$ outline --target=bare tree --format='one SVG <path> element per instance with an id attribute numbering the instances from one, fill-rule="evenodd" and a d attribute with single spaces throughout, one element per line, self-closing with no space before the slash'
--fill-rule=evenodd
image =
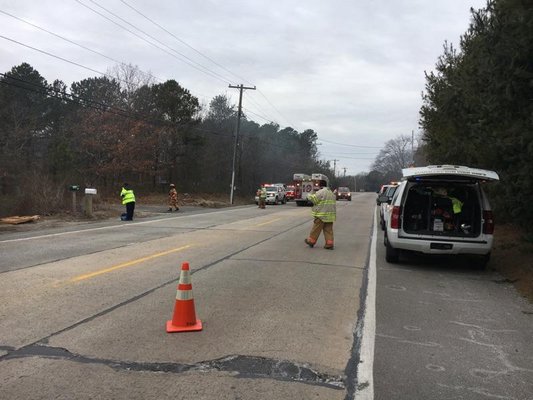
<path id="1" fill-rule="evenodd" d="M 372 170 L 378 171 L 388 179 L 399 179 L 402 175 L 401 170 L 409 166 L 412 161 L 412 140 L 410 136 L 405 135 L 401 135 L 386 142 L 385 147 L 381 149 L 372 166 Z"/>
<path id="2" fill-rule="evenodd" d="M 149 72 L 145 72 L 139 69 L 138 65 L 127 64 L 121 63 L 123 64 L 118 64 L 108 69 L 107 74 L 115 78 L 119 82 L 124 94 L 128 108 L 132 108 L 134 94 L 141 86 L 152 86 L 156 80 L 154 76 Z"/>

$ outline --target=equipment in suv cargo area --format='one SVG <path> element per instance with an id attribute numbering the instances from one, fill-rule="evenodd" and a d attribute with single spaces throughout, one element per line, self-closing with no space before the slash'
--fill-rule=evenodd
<path id="1" fill-rule="evenodd" d="M 403 179 L 397 188 L 389 205 L 383 209 L 385 226 L 384 241 L 386 252 L 385 257 L 388 262 L 398 262 L 401 252 L 408 251 L 429 254 L 465 255 L 474 256 L 477 264 L 483 266 L 488 262 L 492 248 L 494 225 L 492 211 L 487 197 L 482 187 L 484 182 L 500 180 L 498 175 L 492 171 L 452 165 L 438 165 L 403 169 Z"/>
<path id="2" fill-rule="evenodd" d="M 481 213 L 478 189 L 475 184 L 468 184 L 439 182 L 417 183 L 408 189 L 403 216 L 405 233 L 409 233 L 472 237 L 479 235 Z"/>

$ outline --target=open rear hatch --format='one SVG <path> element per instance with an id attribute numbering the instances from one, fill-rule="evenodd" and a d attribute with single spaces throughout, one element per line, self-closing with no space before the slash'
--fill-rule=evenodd
<path id="1" fill-rule="evenodd" d="M 496 172 L 459 166 L 443 165 L 403 169 L 404 178 L 409 181 L 408 188 L 403 206 L 402 230 L 405 234 L 435 238 L 444 238 L 465 239 L 478 237 L 482 230 L 482 218 L 483 212 L 479 182 L 500 180 Z"/>
<path id="2" fill-rule="evenodd" d="M 432 166 L 419 167 L 402 169 L 403 177 L 408 180 L 418 180 L 436 179 L 451 180 L 476 182 L 483 181 L 498 181 L 499 177 L 497 173 L 493 171 L 480 169 L 471 168 L 463 166 L 447 165 L 430 165 Z"/>

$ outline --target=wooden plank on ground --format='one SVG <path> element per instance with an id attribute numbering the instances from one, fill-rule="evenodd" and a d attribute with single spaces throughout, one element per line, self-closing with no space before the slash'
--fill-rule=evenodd
<path id="1" fill-rule="evenodd" d="M 14 216 L 2 218 L 1 217 L 0 222 L 8 224 L 18 224 L 37 221 L 41 217 L 38 215 L 35 215 L 31 216 Z"/>

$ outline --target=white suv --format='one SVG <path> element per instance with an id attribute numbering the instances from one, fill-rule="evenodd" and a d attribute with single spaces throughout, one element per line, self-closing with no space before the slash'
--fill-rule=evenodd
<path id="1" fill-rule="evenodd" d="M 428 254 L 475 255 L 478 265 L 484 267 L 489 260 L 493 242 L 494 225 L 492 212 L 487 198 L 481 186 L 482 182 L 500 180 L 496 172 L 460 166 L 444 165 L 436 165 L 424 167 L 402 169 L 403 179 L 394 194 L 390 206 L 386 209 L 384 243 L 386 247 L 386 261 L 393 263 L 398 262 L 402 251 L 411 251 Z"/>
<path id="2" fill-rule="evenodd" d="M 285 188 L 283 184 L 265 184 L 264 186 L 266 190 L 267 194 L 266 203 L 269 204 L 286 204 L 287 200 Z M 255 199 L 255 203 L 258 204 L 259 198 L 256 194 Z"/>

